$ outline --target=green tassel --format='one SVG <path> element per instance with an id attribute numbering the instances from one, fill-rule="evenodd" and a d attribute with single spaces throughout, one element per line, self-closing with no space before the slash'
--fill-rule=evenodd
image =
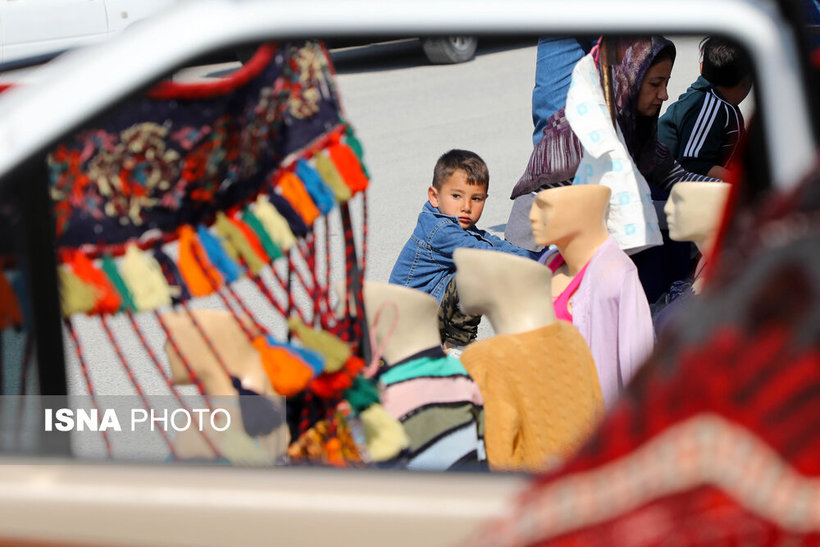
<path id="1" fill-rule="evenodd" d="M 132 295 L 124 281 L 120 275 L 114 260 L 109 254 L 102 257 L 102 269 L 114 286 L 122 299 L 122 303 L 121 310 L 134 311 L 136 310 Z"/>
<path id="2" fill-rule="evenodd" d="M 352 408 L 357 413 L 361 413 L 372 405 L 380 401 L 378 392 L 373 384 L 367 379 L 361 376 L 358 376 L 353 379 L 353 384 L 344 394 L 344 398 L 348 401 Z"/>
<path id="3" fill-rule="evenodd" d="M 359 159 L 362 169 L 368 179 L 372 178 L 369 173 L 364 162 L 364 157 L 363 146 L 354 133 L 352 127 L 348 126 L 346 131 L 345 138 L 346 144 L 352 149 Z"/>
<path id="4" fill-rule="evenodd" d="M 281 250 L 265 229 L 261 222 L 251 211 L 247 206 L 242 213 L 242 220 L 257 234 L 264 249 L 271 261 L 272 261 L 283 256 Z"/>

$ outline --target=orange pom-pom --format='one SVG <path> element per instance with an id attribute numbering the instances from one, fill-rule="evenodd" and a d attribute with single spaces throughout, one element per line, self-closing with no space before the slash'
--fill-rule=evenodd
<path id="1" fill-rule="evenodd" d="M 293 396 L 305 389 L 313 375 L 312 369 L 298 358 L 284 348 L 271 346 L 267 342 L 264 336 L 259 335 L 251 342 L 259 353 L 263 367 L 275 391 L 282 396 Z"/>

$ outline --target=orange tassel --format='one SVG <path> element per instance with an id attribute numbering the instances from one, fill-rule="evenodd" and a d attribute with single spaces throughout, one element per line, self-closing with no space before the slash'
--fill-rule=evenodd
<path id="1" fill-rule="evenodd" d="M 223 279 L 219 271 L 211 264 L 192 227 L 184 224 L 179 230 L 179 248 L 178 269 L 184 280 L 192 296 L 197 297 L 211 295 L 215 289 L 214 284 L 219 288 L 223 283 Z M 200 263 L 207 269 L 208 274 L 201 268 Z"/>
<path id="2" fill-rule="evenodd" d="M 347 145 L 340 142 L 336 136 L 328 148 L 328 152 L 332 160 L 346 183 L 354 194 L 358 192 L 363 191 L 367 188 L 369 181 L 355 152 Z"/>
<path id="3" fill-rule="evenodd" d="M 122 299 L 103 271 L 95 267 L 93 263 L 84 253 L 77 251 L 64 254 L 67 263 L 72 269 L 75 275 L 85 282 L 95 287 L 97 295 L 97 299 L 94 307 L 91 312 L 95 314 L 115 314 L 121 309 L 122 303 Z"/>
<path id="4" fill-rule="evenodd" d="M 278 347 L 273 347 L 268 344 L 264 336 L 259 335 L 251 342 L 259 353 L 263 367 L 275 391 L 282 396 L 293 396 L 305 389 L 313 376 L 312 369 L 285 349 Z"/>
<path id="5" fill-rule="evenodd" d="M 22 324 L 22 314 L 16 294 L 11 285 L 4 274 L 0 272 L 0 329 L 5 329 L 14 326 L 18 326 Z"/>
<path id="6" fill-rule="evenodd" d="M 301 180 L 293 172 L 287 172 L 280 177 L 275 185 L 281 194 L 291 205 L 303 219 L 308 226 L 311 226 L 320 215 L 320 213 L 310 196 Z"/>

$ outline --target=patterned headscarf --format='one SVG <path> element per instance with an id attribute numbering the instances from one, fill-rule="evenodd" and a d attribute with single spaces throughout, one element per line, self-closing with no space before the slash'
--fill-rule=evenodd
<path id="1" fill-rule="evenodd" d="M 621 63 L 613 68 L 613 85 L 615 97 L 616 116 L 629 151 L 645 178 L 655 168 L 657 139 L 657 117 L 642 120 L 640 124 L 649 123 L 639 131 L 639 118 L 636 111 L 637 99 L 644 76 L 660 52 L 670 47 L 673 61 L 675 56 L 675 47 L 672 42 L 660 36 L 634 38 L 622 41 L 619 45 Z M 525 171 L 512 191 L 511 199 L 572 178 L 582 157 L 582 146 L 572 131 L 562 107 L 548 119 L 540 140 L 533 151 Z"/>

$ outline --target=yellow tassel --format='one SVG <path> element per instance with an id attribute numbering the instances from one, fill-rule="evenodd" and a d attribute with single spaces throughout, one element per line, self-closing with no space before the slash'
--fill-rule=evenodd
<path id="1" fill-rule="evenodd" d="M 295 333 L 305 347 L 316 351 L 324 357 L 325 361 L 324 373 L 333 373 L 341 370 L 352 354 L 350 347 L 344 342 L 334 335 L 326 331 L 314 329 L 306 325 L 296 317 L 291 317 L 288 322 L 288 326 L 291 331 Z"/>
<path id="2" fill-rule="evenodd" d="M 60 287 L 60 300 L 62 313 L 66 316 L 70 316 L 76 313 L 87 313 L 94 309 L 98 295 L 97 288 L 93 285 L 85 282 L 76 275 L 66 266 L 60 266 L 58 269 L 58 276 Z"/>
<path id="3" fill-rule="evenodd" d="M 233 254 L 240 257 L 245 263 L 252 274 L 257 275 L 265 265 L 265 263 L 254 250 L 251 244 L 245 237 L 241 230 L 233 223 L 232 223 L 222 211 L 218 212 L 214 226 L 215 231 L 222 239 L 229 254 Z M 233 249 L 233 253 L 227 248 L 229 247 Z"/>
<path id="4" fill-rule="evenodd" d="M 138 311 L 147 311 L 172 305 L 171 292 L 160 266 L 154 258 L 141 250 L 135 244 L 128 244 L 121 268 L 121 276 L 132 295 L 134 303 Z"/>
<path id="5" fill-rule="evenodd" d="M 260 194 L 255 203 L 253 210 L 254 215 L 258 218 L 270 236 L 283 252 L 287 252 L 296 242 L 296 238 L 291 230 L 287 221 L 268 200 L 267 196 Z"/>
<path id="6" fill-rule="evenodd" d="M 409 440 L 401 423 L 388 413 L 381 404 L 375 403 L 360 413 L 368 453 L 371 459 L 377 462 L 386 461 L 396 457 L 405 448 L 409 446 Z"/>
<path id="7" fill-rule="evenodd" d="M 334 196 L 339 203 L 345 202 L 351 198 L 351 191 L 344 181 L 336 166 L 328 156 L 322 153 L 318 153 L 315 158 L 316 169 L 324 181 L 334 194 Z"/>

